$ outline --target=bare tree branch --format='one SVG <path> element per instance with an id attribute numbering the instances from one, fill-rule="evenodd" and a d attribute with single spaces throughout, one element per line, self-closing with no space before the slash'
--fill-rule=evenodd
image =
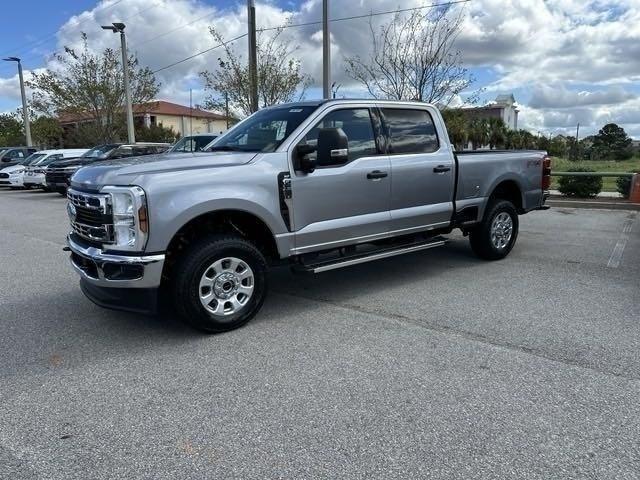
<path id="1" fill-rule="evenodd" d="M 346 58 L 347 74 L 366 87 L 369 94 L 376 98 L 384 98 L 414 100 L 449 105 L 453 98 L 472 84 L 474 80 L 467 69 L 462 66 L 461 52 L 453 49 L 453 45 L 460 31 L 463 11 L 454 12 L 450 7 L 432 9 L 425 13 L 417 10 L 408 15 L 396 13 L 391 21 L 375 31 L 370 19 L 370 28 L 372 39 L 372 52 L 369 58 L 365 60 L 358 56 Z"/>

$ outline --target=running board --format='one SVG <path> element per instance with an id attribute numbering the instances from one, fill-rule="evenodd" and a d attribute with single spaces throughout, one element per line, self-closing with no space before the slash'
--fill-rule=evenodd
<path id="1" fill-rule="evenodd" d="M 430 242 L 406 245 L 405 246 L 373 251 L 365 254 L 355 255 L 350 258 L 344 257 L 334 260 L 305 265 L 299 265 L 297 269 L 304 272 L 319 273 L 336 269 L 347 267 L 372 261 L 433 248 L 442 246 L 447 243 L 447 239 L 441 237 L 437 237 Z"/>

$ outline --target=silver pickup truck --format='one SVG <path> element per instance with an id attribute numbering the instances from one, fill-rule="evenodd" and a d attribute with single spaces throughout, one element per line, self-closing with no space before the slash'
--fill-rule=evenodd
<path id="1" fill-rule="evenodd" d="M 445 235 L 458 228 L 469 237 L 473 252 L 489 261 L 504 258 L 514 246 L 518 232 L 518 215 L 544 207 L 550 172 L 545 151 L 491 151 L 468 153 L 454 152 L 438 109 L 426 103 L 360 100 L 331 100 L 280 105 L 258 111 L 215 141 L 209 152 L 177 155 L 167 154 L 95 163 L 74 173 L 68 193 L 68 212 L 72 226 L 67 245 L 84 294 L 99 306 L 149 313 L 157 311 L 159 305 L 174 308 L 186 322 L 204 331 L 219 332 L 241 327 L 259 311 L 267 293 L 267 268 L 286 263 L 301 272 L 320 272 L 445 245 Z"/>

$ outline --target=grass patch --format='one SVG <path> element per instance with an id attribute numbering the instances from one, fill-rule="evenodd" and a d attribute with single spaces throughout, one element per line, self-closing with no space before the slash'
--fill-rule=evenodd
<path id="1" fill-rule="evenodd" d="M 551 165 L 552 171 L 559 172 L 566 172 L 575 171 L 576 168 L 587 168 L 599 172 L 632 172 L 636 170 L 640 170 L 640 157 L 636 156 L 629 160 L 619 161 L 607 160 L 591 161 L 582 161 L 576 162 L 568 160 L 564 158 L 552 157 Z M 616 177 L 605 177 L 603 180 L 603 191 L 616 191 Z M 552 183 L 551 188 L 557 190 L 558 186 L 558 177 L 552 177 Z"/>

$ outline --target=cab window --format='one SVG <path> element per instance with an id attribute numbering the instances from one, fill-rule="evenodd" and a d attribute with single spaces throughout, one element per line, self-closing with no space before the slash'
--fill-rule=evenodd
<path id="1" fill-rule="evenodd" d="M 426 153 L 434 152 L 439 149 L 439 144 L 433 120 L 430 114 L 426 110 L 393 108 L 383 108 L 382 113 L 387 132 L 389 138 L 388 151 L 391 154 L 403 154 Z"/>
<path id="2" fill-rule="evenodd" d="M 331 111 L 311 129 L 304 137 L 303 143 L 315 146 L 317 143 L 319 129 L 326 128 L 341 128 L 348 138 L 348 160 L 349 162 L 361 157 L 376 155 L 378 152 L 376 145 L 372 119 L 368 108 L 351 108 Z M 312 153 L 308 156 L 315 159 L 316 153 Z"/>

